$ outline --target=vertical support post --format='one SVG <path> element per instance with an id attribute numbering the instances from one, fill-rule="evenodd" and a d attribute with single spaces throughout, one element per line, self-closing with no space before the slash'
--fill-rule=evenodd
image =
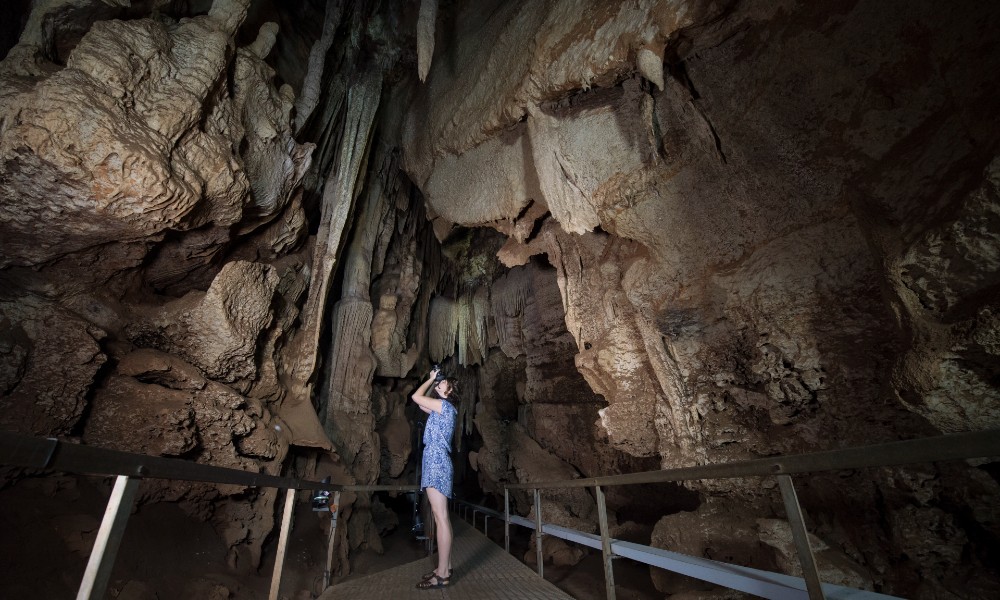
<path id="1" fill-rule="evenodd" d="M 293 515 L 295 502 L 295 497 L 297 490 L 291 488 L 286 491 L 285 503 L 281 527 L 269 595 L 269 600 L 278 600 L 278 595 L 283 567 Z"/>
<path id="2" fill-rule="evenodd" d="M 788 519 L 805 579 L 810 600 L 821 600 L 825 598 L 821 585 L 813 553 L 808 538 L 803 516 L 790 475 L 776 475 L 785 506 Z"/>
<path id="3" fill-rule="evenodd" d="M 338 520 L 339 514 L 339 508 L 341 492 L 336 490 L 333 497 L 333 503 L 329 507 L 331 514 L 331 521 L 330 534 L 328 542 L 328 550 L 326 566 L 323 579 L 323 590 L 329 587 L 332 580 L 332 572 Z"/>
<path id="4" fill-rule="evenodd" d="M 612 550 L 608 524 L 605 496 L 601 487 L 596 485 L 596 497 L 598 508 L 599 523 L 601 538 L 604 568 L 605 573 L 606 595 L 609 600 L 616 600 L 616 594 L 612 561 L 614 557 Z"/>
<path id="5" fill-rule="evenodd" d="M 504 492 L 504 513 L 505 523 L 504 534 L 505 550 L 508 554 L 510 551 L 510 514 L 509 491 L 505 485 Z"/>
<path id="6" fill-rule="evenodd" d="M 488 523 L 489 515 L 484 513 L 484 534 L 488 539 Z"/>
<path id="7" fill-rule="evenodd" d="M 534 495 L 534 504 L 536 519 L 536 549 L 537 569 L 539 577 L 544 577 L 543 561 L 542 528 L 540 489 L 533 489 Z"/>
<path id="8" fill-rule="evenodd" d="M 117 477 L 82 580 L 77 596 L 77 600 L 103 600 L 115 560 L 140 481 L 121 475 Z"/>

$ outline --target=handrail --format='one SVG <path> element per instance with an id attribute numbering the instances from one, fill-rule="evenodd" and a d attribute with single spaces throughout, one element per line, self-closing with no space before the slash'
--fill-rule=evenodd
<path id="1" fill-rule="evenodd" d="M 608 543 L 615 558 L 628 558 L 640 563 L 680 573 L 688 576 L 723 585 L 729 583 L 734 589 L 769 598 L 781 598 L 794 599 L 802 596 L 806 589 L 803 578 L 683 554 L 650 546 L 609 538 Z M 603 536 L 549 523 L 542 523 L 543 533 L 597 550 L 603 550 Z M 822 591 L 830 598 L 841 600 L 902 600 L 892 596 L 823 582 Z M 455 498 L 451 501 L 458 509 L 465 508 L 465 513 L 458 512 L 459 518 L 467 518 L 468 510 L 473 510 L 472 527 L 476 524 L 475 514 L 479 513 L 503 520 L 505 516 L 497 511 L 459 499 Z M 537 523 L 524 517 L 511 514 L 507 523 L 534 530 Z"/>
<path id="2" fill-rule="evenodd" d="M 787 517 L 804 575 L 805 589 L 776 588 L 766 591 L 755 582 L 748 588 L 732 587 L 771 598 L 799 598 L 805 592 L 810 600 L 823 599 L 827 591 L 834 591 L 832 597 L 841 597 L 840 592 L 821 582 L 791 475 L 826 471 L 854 469 L 1000 456 L 1000 429 L 953 434 L 836 450 L 746 461 L 643 472 L 619 475 L 544 482 L 504 483 L 505 521 L 509 541 L 509 524 L 515 520 L 510 516 L 509 495 L 511 489 L 532 490 L 534 498 L 538 574 L 542 575 L 541 539 L 547 533 L 565 537 L 542 523 L 540 489 L 595 487 L 599 519 L 607 599 L 615 600 L 614 579 L 610 561 L 626 553 L 615 553 L 623 543 L 610 539 L 602 485 L 622 485 L 706 479 L 724 479 L 748 477 L 775 477 L 778 482 Z M 679 569 L 671 569 L 720 584 L 714 574 L 698 575 Z M 857 590 L 849 591 L 852 597 L 858 597 L 855 591 L 867 597 L 877 597 Z M 668 568 L 665 563 L 656 565 Z"/>
<path id="3" fill-rule="evenodd" d="M 377 491 L 410 491 L 419 489 L 419 485 L 363 485 L 327 483 L 296 478 L 283 477 L 197 463 L 185 460 L 151 456 L 65 442 L 54 438 L 37 438 L 9 432 L 0 432 L 0 463 L 27 468 L 46 469 L 83 474 L 118 475 L 143 478 L 177 480 L 259 487 L 270 487 L 283 489 L 372 492 Z"/>
<path id="4" fill-rule="evenodd" d="M 94 600 L 103 598 L 140 479 L 163 479 L 286 489 L 285 501 L 274 568 L 268 600 L 278 599 L 285 553 L 289 537 L 296 491 L 304 489 L 324 490 L 333 492 L 327 562 L 323 577 L 324 588 L 330 583 L 331 579 L 341 492 L 409 491 L 421 489 L 418 485 L 347 485 L 276 476 L 196 463 L 187 460 L 150 456 L 70 443 L 54 438 L 38 438 L 0 430 L 0 463 L 25 468 L 98 475 L 116 475 L 117 479 L 84 574 L 76 600 Z"/>
<path id="5" fill-rule="evenodd" d="M 854 469 L 986 457 L 1000 456 L 1000 428 L 984 431 L 953 434 L 821 452 L 736 462 L 640 472 L 627 474 L 567 480 L 503 484 L 507 489 L 570 488 L 667 482 L 702 479 L 722 479 L 752 476 L 770 476 L 836 470 Z"/>

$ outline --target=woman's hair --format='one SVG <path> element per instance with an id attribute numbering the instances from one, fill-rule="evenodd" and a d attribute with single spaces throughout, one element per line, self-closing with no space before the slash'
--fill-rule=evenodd
<path id="1" fill-rule="evenodd" d="M 455 380 L 451 378 L 446 377 L 436 382 L 431 389 L 433 393 L 434 397 L 447 401 L 451 404 L 457 406 L 458 402 L 456 394 Z M 441 397 L 436 388 L 443 381 L 447 381 L 451 387 L 451 391 L 447 397 Z"/>

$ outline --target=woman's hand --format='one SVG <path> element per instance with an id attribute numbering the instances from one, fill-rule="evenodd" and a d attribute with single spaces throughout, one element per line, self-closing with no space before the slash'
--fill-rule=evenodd
<path id="1" fill-rule="evenodd" d="M 441 413 L 443 401 L 439 399 L 430 397 L 426 395 L 434 383 L 441 368 L 435 368 L 430 371 L 429 378 L 411 395 L 411 399 L 426 413 L 435 412 Z"/>

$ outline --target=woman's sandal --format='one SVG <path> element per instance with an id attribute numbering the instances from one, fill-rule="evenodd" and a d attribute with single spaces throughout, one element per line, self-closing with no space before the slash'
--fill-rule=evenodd
<path id="1" fill-rule="evenodd" d="M 436 576 L 436 569 L 426 573 L 421 576 L 421 580 L 426 580 Z M 450 579 L 453 573 L 453 569 L 449 569 L 448 573 L 447 578 Z"/>
<path id="2" fill-rule="evenodd" d="M 423 580 L 416 585 L 416 589 L 437 589 L 447 587 L 450 582 L 450 572 L 448 577 L 441 577 L 433 573 L 429 578 Z"/>

